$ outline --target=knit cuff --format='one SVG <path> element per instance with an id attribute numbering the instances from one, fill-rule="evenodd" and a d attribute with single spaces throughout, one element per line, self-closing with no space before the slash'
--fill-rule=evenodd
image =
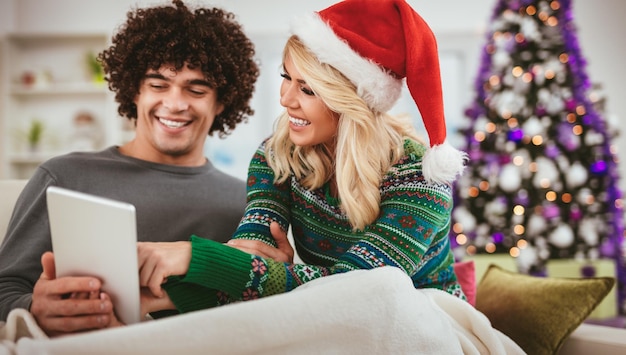
<path id="1" fill-rule="evenodd" d="M 202 238 L 192 235 L 191 239 L 192 247 L 192 255 L 188 271 L 182 281 L 193 283 L 212 289 L 223 291 L 233 296 L 241 295 L 246 285 L 251 280 L 251 267 L 252 255 L 218 242 Z"/>
<path id="2" fill-rule="evenodd" d="M 194 284 L 186 283 L 176 277 L 170 277 L 167 282 L 162 286 L 180 313 L 184 313 L 214 307 L 218 304 L 216 295 L 217 291 L 213 290 Z"/>

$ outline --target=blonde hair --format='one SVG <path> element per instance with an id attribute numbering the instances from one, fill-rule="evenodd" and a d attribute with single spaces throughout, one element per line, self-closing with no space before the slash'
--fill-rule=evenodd
<path id="1" fill-rule="evenodd" d="M 339 113 L 339 121 L 334 147 L 323 144 L 312 146 L 295 146 L 289 138 L 288 114 L 284 112 L 276 121 L 274 134 L 268 141 L 266 153 L 269 165 L 275 173 L 275 183 L 284 183 L 292 173 L 302 186 L 311 190 L 319 188 L 332 178 L 336 179 L 338 193 L 342 209 L 346 214 L 354 230 L 362 230 L 376 219 L 380 212 L 380 185 L 385 174 L 390 168 L 404 153 L 403 143 L 405 138 L 419 139 L 410 119 L 404 116 L 393 116 L 386 113 L 372 111 L 357 93 L 355 85 L 332 66 L 320 62 L 307 49 L 295 35 L 288 39 L 283 52 L 283 61 L 288 57 L 309 86 L 330 110 Z"/>

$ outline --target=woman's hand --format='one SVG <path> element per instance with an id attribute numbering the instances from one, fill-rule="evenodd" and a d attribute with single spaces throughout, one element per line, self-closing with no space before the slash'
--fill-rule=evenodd
<path id="1" fill-rule="evenodd" d="M 186 241 L 179 242 L 165 242 L 161 243 L 149 242 L 138 242 L 138 259 L 140 282 L 141 287 L 148 287 L 152 294 L 156 297 L 162 297 L 167 296 L 160 286 L 167 281 L 167 277 L 175 275 L 183 275 L 187 273 L 191 258 L 191 243 Z"/>
<path id="2" fill-rule="evenodd" d="M 260 241 L 241 239 L 232 239 L 227 242 L 228 245 L 247 253 L 273 259 L 279 262 L 293 263 L 294 255 L 294 250 L 290 244 L 286 233 L 277 222 L 272 222 L 270 225 L 270 231 L 276 242 L 277 247 L 270 246 Z"/>
<path id="3" fill-rule="evenodd" d="M 141 296 L 141 313 L 144 318 L 146 314 L 157 311 L 168 310 L 177 309 L 173 303 L 165 291 L 163 297 L 155 297 L 149 289 L 145 287 L 141 287 L 140 298 Z"/>

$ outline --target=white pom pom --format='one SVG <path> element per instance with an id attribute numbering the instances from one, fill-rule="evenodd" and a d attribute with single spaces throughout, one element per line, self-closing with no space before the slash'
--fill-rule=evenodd
<path id="1" fill-rule="evenodd" d="M 533 181 L 534 186 L 538 188 L 547 187 L 545 186 L 546 182 L 549 186 L 558 179 L 559 173 L 554 161 L 544 157 L 539 157 L 536 159 L 537 167 L 537 171 L 534 176 Z"/>
<path id="2" fill-rule="evenodd" d="M 587 129 L 589 130 L 586 130 L 585 139 L 584 141 L 586 146 L 594 146 L 604 144 L 605 140 L 604 136 L 600 133 L 591 129 Z"/>
<path id="3" fill-rule="evenodd" d="M 521 173 L 518 167 L 512 164 L 506 164 L 502 169 L 499 178 L 499 185 L 502 190 L 506 192 L 511 192 L 519 190 L 521 183 L 522 178 Z"/>
<path id="4" fill-rule="evenodd" d="M 571 167 L 566 175 L 566 181 L 569 188 L 575 188 L 583 185 L 587 180 L 588 174 L 587 169 L 584 168 L 579 162 L 575 162 Z"/>
<path id="5" fill-rule="evenodd" d="M 578 193 L 576 197 L 577 202 L 583 205 L 587 204 L 594 199 L 593 195 L 590 189 L 588 188 L 582 188 Z"/>
<path id="6" fill-rule="evenodd" d="M 485 214 L 498 216 L 503 215 L 506 211 L 506 203 L 504 199 L 501 199 L 497 198 L 485 204 Z"/>
<path id="7" fill-rule="evenodd" d="M 472 214 L 465 206 L 459 206 L 452 210 L 453 216 L 456 221 L 462 225 L 463 229 L 463 233 L 473 232 L 476 227 L 476 218 Z"/>
<path id="8" fill-rule="evenodd" d="M 579 229 L 578 234 L 581 238 L 585 240 L 586 244 L 594 246 L 598 244 L 600 239 L 598 233 L 599 230 L 602 230 L 601 226 L 601 222 L 596 219 L 586 218 L 581 221 Z"/>
<path id="9" fill-rule="evenodd" d="M 526 136 L 544 135 L 545 133 L 545 128 L 538 118 L 536 116 L 532 116 L 523 124 L 522 128 Z"/>
<path id="10" fill-rule="evenodd" d="M 520 249 L 520 253 L 516 260 L 519 271 L 523 273 L 527 273 L 533 265 L 538 262 L 538 257 L 537 252 L 535 248 L 531 246 L 527 246 L 526 248 Z"/>
<path id="11" fill-rule="evenodd" d="M 512 61 L 510 53 L 509 53 L 505 50 L 497 50 L 492 57 L 492 62 L 495 68 L 503 68 L 509 65 Z"/>
<path id="12" fill-rule="evenodd" d="M 531 18 L 533 17 L 523 17 L 520 22 L 520 32 L 527 38 L 532 41 L 542 41 L 542 34 L 536 22 Z"/>
<path id="13" fill-rule="evenodd" d="M 531 215 L 526 226 L 526 232 L 528 236 L 536 236 L 542 233 L 546 228 L 546 220 L 542 217 L 538 215 L 532 214 L 534 215 Z"/>
<path id="14" fill-rule="evenodd" d="M 546 108 L 547 112 L 553 115 L 555 115 L 563 111 L 565 106 L 561 97 L 557 94 L 553 94 L 547 103 Z"/>
<path id="15" fill-rule="evenodd" d="M 559 248 L 565 248 L 571 246 L 574 240 L 574 234 L 570 226 L 566 224 L 562 223 L 549 235 L 549 242 L 553 245 Z"/>
<path id="16" fill-rule="evenodd" d="M 465 167 L 465 163 L 468 159 L 467 154 L 454 148 L 449 143 L 445 142 L 443 144 L 434 146 L 427 150 L 423 158 L 422 164 L 424 177 L 428 183 L 450 183 L 454 181 L 456 177 L 462 174 Z"/>

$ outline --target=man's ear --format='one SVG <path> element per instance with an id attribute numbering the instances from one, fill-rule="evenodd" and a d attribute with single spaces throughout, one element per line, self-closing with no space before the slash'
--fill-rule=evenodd
<path id="1" fill-rule="evenodd" d="M 225 108 L 224 104 L 223 104 L 219 102 L 217 104 L 216 112 L 216 116 L 220 115 L 224 110 Z"/>

